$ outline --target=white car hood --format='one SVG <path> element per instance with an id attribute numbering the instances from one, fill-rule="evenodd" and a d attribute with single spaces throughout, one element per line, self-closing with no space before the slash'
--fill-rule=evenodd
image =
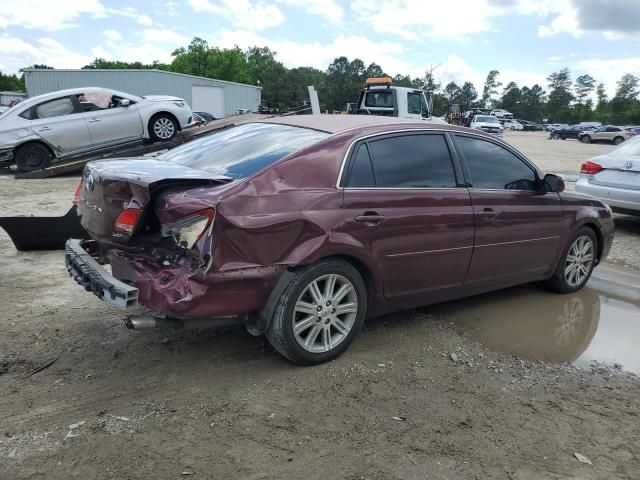
<path id="1" fill-rule="evenodd" d="M 141 97 L 146 100 L 154 102 L 171 101 L 185 101 L 181 98 L 172 96 L 160 95 L 149 95 Z"/>

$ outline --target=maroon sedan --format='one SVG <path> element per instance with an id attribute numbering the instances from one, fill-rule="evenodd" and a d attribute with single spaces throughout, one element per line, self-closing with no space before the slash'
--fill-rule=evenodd
<path id="1" fill-rule="evenodd" d="M 561 178 L 545 174 L 511 146 L 493 136 L 465 128 L 368 116 L 299 116 L 243 124 L 177 148 L 156 159 L 92 162 L 86 167 L 76 197 L 81 222 L 94 241 L 69 240 L 65 260 L 72 277 L 108 303 L 128 308 L 141 303 L 154 315 L 129 318 L 129 327 L 166 323 L 185 325 L 222 317 L 245 323 L 251 334 L 264 334 L 281 354 L 300 365 L 330 361 L 348 347 L 367 317 L 467 296 L 529 282 L 542 282 L 556 292 L 573 292 L 583 287 L 595 266 L 606 256 L 612 242 L 614 228 L 610 210 L 597 199 L 565 191 Z M 110 273 L 101 265 L 110 264 Z"/>

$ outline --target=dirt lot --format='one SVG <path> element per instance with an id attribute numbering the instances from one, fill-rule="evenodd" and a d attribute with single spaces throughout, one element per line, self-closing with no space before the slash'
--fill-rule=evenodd
<path id="1" fill-rule="evenodd" d="M 638 478 L 640 470 L 639 408 L 640 382 L 631 372 L 640 373 L 632 335 L 638 331 L 640 300 L 640 219 L 618 216 L 618 238 L 611 256 L 618 266 L 602 266 L 588 288 L 576 296 L 559 296 L 527 287 L 371 320 L 351 348 L 338 361 L 304 369 L 285 362 L 260 338 L 251 337 L 241 330 L 194 332 L 167 331 L 135 332 L 124 329 L 122 315 L 83 291 L 66 276 L 61 252 L 17 252 L 6 235 L 0 231 L 0 422 L 0 478 L 87 479 L 209 478 L 464 479 L 470 478 L 561 479 Z M 0 215 L 63 215 L 68 208 L 78 177 L 19 181 L 0 175 Z M 611 147 L 547 140 L 545 135 L 510 132 L 507 138 L 549 171 L 574 173 L 581 162 Z M 594 465 L 579 462 L 574 453 L 585 455 Z"/>

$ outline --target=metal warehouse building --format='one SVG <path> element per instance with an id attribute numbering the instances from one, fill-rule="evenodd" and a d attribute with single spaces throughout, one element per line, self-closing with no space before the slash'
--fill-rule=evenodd
<path id="1" fill-rule="evenodd" d="M 27 93 L 29 97 L 64 89 L 83 87 L 99 87 L 108 88 L 140 96 L 156 94 L 177 96 L 184 99 L 194 111 L 206 111 L 218 118 L 235 114 L 240 110 L 257 110 L 261 101 L 261 87 L 158 70 L 140 70 L 80 69 L 76 70 L 54 69 L 25 69 L 24 74 Z"/>

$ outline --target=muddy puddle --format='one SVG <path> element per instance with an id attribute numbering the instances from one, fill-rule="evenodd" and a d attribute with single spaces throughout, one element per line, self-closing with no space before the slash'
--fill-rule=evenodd
<path id="1" fill-rule="evenodd" d="M 640 337 L 640 275 L 600 266 L 584 289 L 574 294 L 561 295 L 549 292 L 535 286 L 526 286 L 514 288 L 435 307 L 431 312 L 453 317 L 456 328 L 465 338 L 481 343 L 490 350 L 511 354 L 531 360 L 542 360 L 546 362 L 571 362 L 580 367 L 588 367 L 598 362 L 640 375 L 640 349 L 637 344 Z"/>

